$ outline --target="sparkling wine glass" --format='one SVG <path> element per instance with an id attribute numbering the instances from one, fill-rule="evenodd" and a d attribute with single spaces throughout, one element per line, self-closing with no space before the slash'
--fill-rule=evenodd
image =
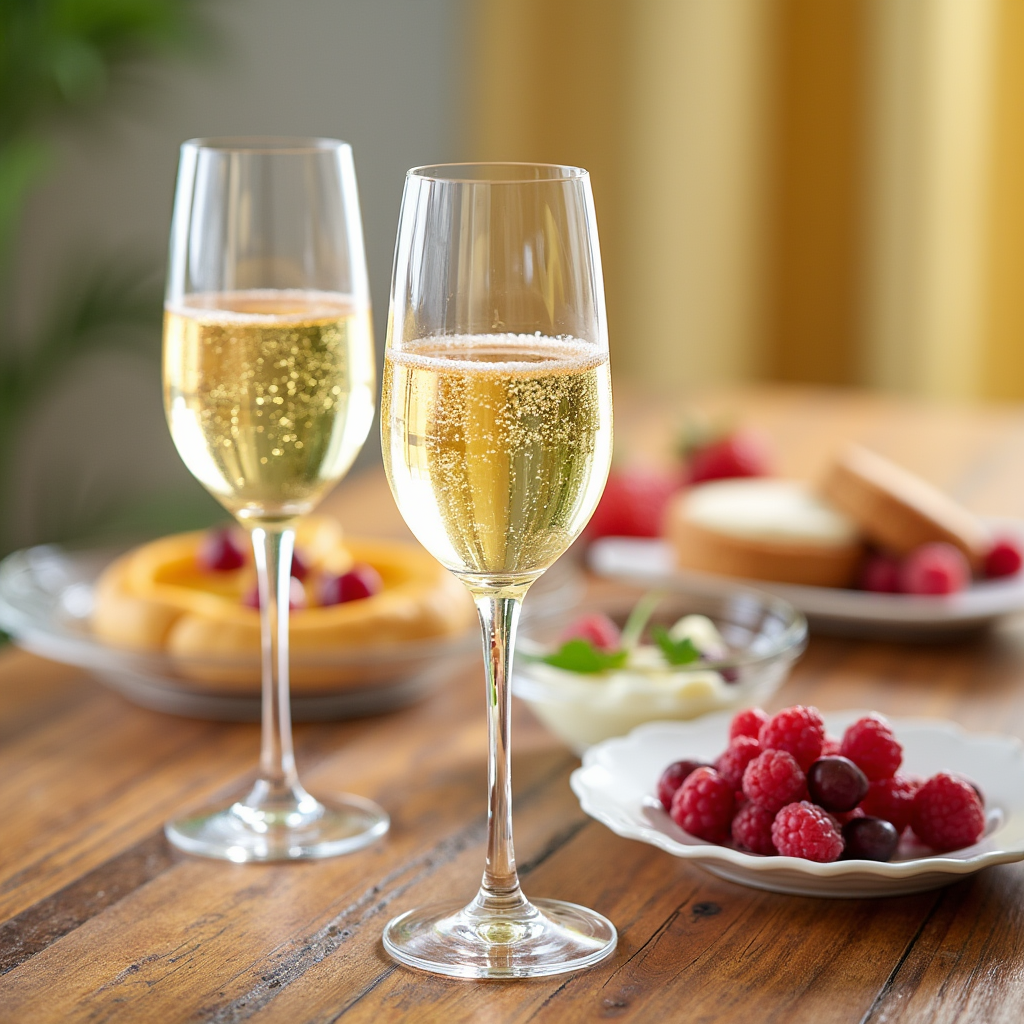
<path id="1" fill-rule="evenodd" d="M 412 967 L 459 977 L 528 977 L 562 973 L 595 964 L 613 951 L 618 936 L 611 922 L 588 908 L 555 900 L 527 900 L 519 887 L 512 841 L 509 683 L 517 620 L 525 592 L 579 534 L 593 512 L 607 477 L 612 445 L 612 413 L 602 272 L 589 174 L 579 168 L 533 164 L 473 164 L 414 168 L 407 175 L 396 250 L 382 400 L 382 443 L 386 473 L 401 513 L 421 543 L 468 587 L 476 602 L 483 633 L 489 742 L 488 839 L 482 886 L 467 907 L 454 902 L 411 910 L 392 920 L 383 933 L 389 955 Z"/>
<path id="2" fill-rule="evenodd" d="M 374 358 L 367 279 L 352 153 L 348 144 L 328 139 L 197 139 L 182 145 L 172 227 L 164 329 L 164 400 L 172 438 L 187 467 L 251 534 L 258 579 L 262 656 L 262 738 L 258 780 L 245 798 L 167 823 L 169 841 L 187 852 L 241 862 L 329 857 L 356 849 L 386 833 L 388 815 L 372 801 L 350 795 L 318 800 L 305 791 L 297 776 L 291 737 L 288 662 L 289 592 L 295 525 L 347 471 L 366 438 L 373 416 Z"/>

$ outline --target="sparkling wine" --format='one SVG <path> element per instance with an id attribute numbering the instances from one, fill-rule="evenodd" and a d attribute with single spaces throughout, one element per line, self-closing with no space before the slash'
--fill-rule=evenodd
<path id="1" fill-rule="evenodd" d="M 324 493 L 349 468 L 367 435 L 373 416 L 374 357 L 369 309 L 355 308 L 345 296 L 321 292 L 261 290 L 187 296 L 186 304 L 166 309 L 164 329 L 164 397 L 172 437 L 187 467 L 235 516 L 257 520 L 288 519 L 309 511 Z"/>
<path id="2" fill-rule="evenodd" d="M 589 343 L 538 336 L 482 335 L 425 339 L 387 352 L 382 412 L 384 465 L 400 510 L 422 544 L 447 567 L 465 579 L 491 583 L 535 576 L 549 566 L 575 539 L 591 515 L 605 484 L 612 444 L 610 379 L 607 354 Z"/>

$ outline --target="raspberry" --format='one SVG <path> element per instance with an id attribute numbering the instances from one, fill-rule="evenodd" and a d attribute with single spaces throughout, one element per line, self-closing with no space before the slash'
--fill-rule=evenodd
<path id="1" fill-rule="evenodd" d="M 383 581 L 376 569 L 367 564 L 356 564 L 346 573 L 339 576 L 325 575 L 320 584 L 318 596 L 321 606 L 330 606 L 340 604 L 373 596 L 383 590 Z"/>
<path id="2" fill-rule="evenodd" d="M 672 818 L 683 830 L 696 837 L 718 843 L 724 841 L 728 835 L 734 808 L 734 790 L 713 768 L 702 767 L 691 773 L 673 797 L 670 813 Z"/>
<path id="3" fill-rule="evenodd" d="M 844 840 L 827 813 L 808 801 L 787 804 L 777 813 L 772 828 L 772 839 L 779 854 L 825 863 L 837 860 L 844 850 Z"/>
<path id="4" fill-rule="evenodd" d="M 761 747 L 757 740 L 749 736 L 740 736 L 731 742 L 730 746 L 717 760 L 715 767 L 721 776 L 727 780 L 734 790 L 739 790 L 742 786 L 743 774 L 748 764 L 761 753 Z"/>
<path id="5" fill-rule="evenodd" d="M 816 708 L 796 705 L 779 711 L 762 727 L 759 738 L 763 750 L 781 750 L 792 754 L 804 772 L 820 756 L 825 733 L 824 722 Z"/>
<path id="6" fill-rule="evenodd" d="M 868 793 L 862 802 L 861 807 L 866 815 L 890 822 L 900 835 L 910 823 L 915 793 L 919 787 L 918 783 L 897 772 L 893 777 L 874 781 L 870 785 Z"/>
<path id="7" fill-rule="evenodd" d="M 682 760 L 670 764 L 663 772 L 658 781 L 657 788 L 657 795 L 665 810 L 670 810 L 673 796 L 688 776 L 699 767 L 711 767 L 704 763 L 691 760 Z"/>
<path id="8" fill-rule="evenodd" d="M 900 569 L 900 589 L 906 594 L 939 595 L 952 593 L 962 590 L 969 584 L 971 577 L 970 567 L 964 554 L 957 548 L 945 542 L 924 544 L 911 552 L 904 560 Z"/>
<path id="9" fill-rule="evenodd" d="M 822 746 L 821 757 L 839 755 L 841 747 L 841 740 L 833 735 L 826 733 Z"/>
<path id="10" fill-rule="evenodd" d="M 1013 575 L 1020 571 L 1022 564 L 1022 555 L 1019 544 L 1015 539 L 1008 537 L 1000 537 L 995 540 L 985 559 L 984 574 L 986 578 L 998 578 Z"/>
<path id="11" fill-rule="evenodd" d="M 230 526 L 206 532 L 201 541 L 196 556 L 198 567 L 203 571 L 212 572 L 232 571 L 243 566 L 247 559 L 247 550 L 237 540 Z"/>
<path id="12" fill-rule="evenodd" d="M 763 752 L 751 761 L 745 769 L 742 782 L 743 792 L 748 799 L 772 813 L 806 794 L 806 779 L 795 758 L 785 751 L 770 750 Z"/>
<path id="13" fill-rule="evenodd" d="M 579 617 L 561 633 L 558 639 L 560 643 L 575 639 L 583 639 L 589 641 L 598 651 L 615 652 L 621 647 L 621 633 L 618 626 L 603 612 L 593 612 Z"/>
<path id="14" fill-rule="evenodd" d="M 777 853 L 772 837 L 772 827 L 775 815 L 754 803 L 747 803 L 733 818 L 731 832 L 734 842 L 757 854 L 770 855 Z"/>
<path id="15" fill-rule="evenodd" d="M 862 567 L 858 581 L 860 589 L 867 591 L 881 593 L 900 593 L 900 563 L 891 556 L 881 553 L 873 553 L 867 557 Z"/>
<path id="16" fill-rule="evenodd" d="M 973 788 L 966 781 L 946 773 L 938 773 L 921 786 L 914 797 L 911 824 L 916 835 L 927 845 L 938 851 L 947 851 L 969 846 L 978 840 L 984 831 L 985 817 L 981 804 Z"/>
<path id="17" fill-rule="evenodd" d="M 844 733 L 840 751 L 841 755 L 850 759 L 864 772 L 871 781 L 892 777 L 902 762 L 902 748 L 895 738 L 889 723 L 880 715 L 872 714 L 854 722 Z"/>
<path id="18" fill-rule="evenodd" d="M 737 713 L 732 720 L 729 732 L 730 742 L 741 736 L 747 736 L 757 739 L 762 726 L 769 720 L 769 716 L 762 709 L 754 707 L 745 709 Z"/>

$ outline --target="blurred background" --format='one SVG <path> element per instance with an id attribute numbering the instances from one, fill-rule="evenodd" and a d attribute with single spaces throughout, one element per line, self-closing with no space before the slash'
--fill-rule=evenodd
<path id="1" fill-rule="evenodd" d="M 583 165 L 592 171 L 603 248 L 614 373 L 619 384 L 677 393 L 761 381 L 882 389 L 939 401 L 1024 400 L 1024 5 L 1017 0 L 292 0 L 5 0 L 0 12 L 0 548 L 128 531 L 151 533 L 208 523 L 219 511 L 180 464 L 163 423 L 159 377 L 161 287 L 179 143 L 196 135 L 313 134 L 341 137 L 355 146 L 379 352 L 383 346 L 391 261 L 404 171 L 414 164 L 463 159 L 539 160 Z M 379 460 L 379 443 L 372 433 L 362 461 Z"/>

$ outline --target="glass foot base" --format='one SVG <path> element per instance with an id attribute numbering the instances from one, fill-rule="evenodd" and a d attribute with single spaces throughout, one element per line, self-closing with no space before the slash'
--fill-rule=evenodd
<path id="1" fill-rule="evenodd" d="M 403 964 L 429 972 L 461 978 L 539 977 L 575 971 L 596 964 L 614 951 L 617 940 L 616 928 L 605 917 L 579 905 L 555 900 L 542 899 L 525 903 L 509 912 L 486 911 L 475 903 L 463 908 L 456 904 L 439 904 L 413 910 L 393 919 L 384 930 L 383 941 L 386 952 Z"/>
<path id="2" fill-rule="evenodd" d="M 367 845 L 385 834 L 390 823 L 387 813 L 372 801 L 354 795 L 345 795 L 321 802 L 304 793 L 300 802 L 285 806 L 263 807 L 244 802 L 202 811 L 165 824 L 165 834 L 173 845 L 188 853 L 240 863 L 323 858 L 345 854 Z"/>

